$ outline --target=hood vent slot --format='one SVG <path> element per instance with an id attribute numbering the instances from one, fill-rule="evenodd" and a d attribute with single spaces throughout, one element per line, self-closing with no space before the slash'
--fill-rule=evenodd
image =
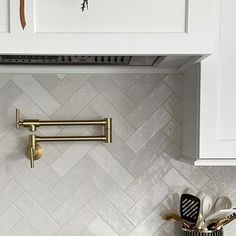
<path id="1" fill-rule="evenodd" d="M 50 55 L 46 56 L 42 55 L 1 55 L 0 58 L 0 64 L 30 64 L 35 65 L 33 64 L 50 65 L 103 65 L 129 65 L 130 60 L 131 56 L 87 56 L 65 55 L 61 56 L 55 55 Z"/>

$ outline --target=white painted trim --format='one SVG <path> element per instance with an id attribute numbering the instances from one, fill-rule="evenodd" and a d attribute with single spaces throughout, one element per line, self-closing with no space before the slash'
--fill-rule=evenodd
<path id="1" fill-rule="evenodd" d="M 211 55 L 204 55 L 200 56 L 200 55 L 198 56 L 194 56 L 189 60 L 178 68 L 179 71 L 182 72 L 186 71 L 188 69 L 195 64 L 199 63 L 203 60 L 209 56 Z"/>
<path id="2" fill-rule="evenodd" d="M 182 123 L 183 121 L 182 128 L 182 156 L 186 156 L 192 158 L 199 157 L 199 129 L 200 125 L 199 123 L 200 103 L 199 105 L 200 97 L 199 99 L 200 91 L 200 71 L 201 69 L 200 64 L 196 64 L 187 70 L 183 74 L 183 83 L 182 106 Z"/>
<path id="3" fill-rule="evenodd" d="M 194 164 L 196 166 L 236 166 L 236 158 L 228 158 L 230 157 L 223 158 L 214 157 L 210 158 L 202 158 L 195 161 Z"/>
<path id="4" fill-rule="evenodd" d="M 0 74 L 2 73 L 6 74 L 7 73 L 17 73 L 21 74 L 32 73 L 43 73 L 47 74 L 54 73 L 87 73 L 113 73 L 111 74 L 122 73 L 130 74 L 134 73 L 151 74 L 174 74 L 179 73 L 179 70 L 175 69 L 162 69 L 152 66 L 97 66 L 70 66 L 64 65 L 66 66 L 60 65 L 57 66 L 47 65 L 2 65 L 0 67 Z"/>

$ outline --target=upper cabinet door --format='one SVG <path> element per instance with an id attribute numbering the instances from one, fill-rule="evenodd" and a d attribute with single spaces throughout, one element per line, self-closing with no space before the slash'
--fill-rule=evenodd
<path id="1" fill-rule="evenodd" d="M 9 27 L 10 23 L 9 20 L 10 10 L 8 2 L 10 1 L 6 0 L 1 0 L 0 3 L 0 34 L 5 33 L 9 33 Z"/>
<path id="2" fill-rule="evenodd" d="M 81 11 L 81 4 L 83 0 L 25 0 L 25 14 L 27 24 L 25 30 L 22 29 L 19 20 L 19 4 L 20 0 L 10 0 L 10 6 L 7 6 L 8 1 L 2 0 L 1 15 L 4 19 L 0 21 L 0 31 L 9 29 L 9 33 L 0 35 L 0 39 L 3 43 L 0 44 L 0 53 L 49 53 L 94 54 L 208 54 L 212 52 L 213 33 L 215 29 L 216 13 L 216 0 L 114 0 L 88 0 L 88 10 Z"/>
<path id="3" fill-rule="evenodd" d="M 236 27 L 234 27 L 234 22 L 236 22 L 236 17 L 235 12 L 236 4 L 235 0 L 221 0 L 221 12 L 220 25 L 215 54 L 202 63 L 201 94 L 200 143 L 200 160 L 197 161 L 197 164 L 228 165 L 236 165 L 236 80 L 235 76 L 236 54 Z"/>

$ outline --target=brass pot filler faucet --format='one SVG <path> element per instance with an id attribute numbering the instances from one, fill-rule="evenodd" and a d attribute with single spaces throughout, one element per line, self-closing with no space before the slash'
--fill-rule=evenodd
<path id="1" fill-rule="evenodd" d="M 20 120 L 20 110 L 16 108 L 16 128 L 18 129 L 21 127 L 28 127 L 31 132 L 35 132 L 39 126 L 62 126 L 85 125 L 99 125 L 104 127 L 104 134 L 100 136 L 43 136 L 29 135 L 28 156 L 29 160 L 30 158 L 31 168 L 35 167 L 34 166 L 34 161 L 40 159 L 43 154 L 43 148 L 37 143 L 42 142 L 48 142 L 71 141 L 102 141 L 106 143 L 112 143 L 112 118 L 107 118 L 100 120 L 46 120 L 28 119 Z"/>

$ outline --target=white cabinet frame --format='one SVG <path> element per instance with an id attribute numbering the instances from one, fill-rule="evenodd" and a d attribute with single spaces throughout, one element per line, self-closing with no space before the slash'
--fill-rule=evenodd
<path id="1" fill-rule="evenodd" d="M 37 25 L 35 13 L 37 9 L 35 9 L 37 0 L 26 0 L 26 16 L 27 26 L 23 32 L 19 20 L 19 1 L 14 0 L 10 0 L 10 18 L 9 33 L 0 34 L 0 54 L 83 54 L 87 55 L 91 54 L 136 55 L 161 55 L 176 54 L 207 55 L 212 53 L 212 46 L 216 15 L 216 0 L 185 0 L 188 8 L 186 12 L 186 30 L 183 32 L 146 32 L 124 33 L 126 32 L 108 33 L 101 32 L 97 33 L 91 32 L 83 33 L 75 32 L 71 33 L 65 32 L 55 33 L 51 32 L 43 33 L 37 33 L 36 26 Z M 148 17 L 148 12 L 145 12 L 141 17 Z M 56 9 L 48 9 L 51 11 L 56 11 Z M 83 14 L 81 13 L 78 8 L 78 14 Z"/>

